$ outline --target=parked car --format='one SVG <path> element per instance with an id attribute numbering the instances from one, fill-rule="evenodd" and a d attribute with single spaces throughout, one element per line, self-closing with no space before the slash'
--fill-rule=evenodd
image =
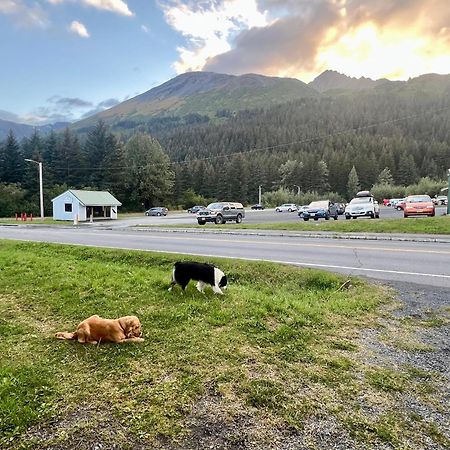
<path id="1" fill-rule="evenodd" d="M 430 196 L 426 195 L 413 195 L 409 196 L 405 199 L 404 216 L 406 218 L 411 216 L 420 215 L 425 215 L 433 217 L 435 216 L 435 206 Z"/>
<path id="2" fill-rule="evenodd" d="M 328 200 L 317 201 L 311 202 L 307 209 L 303 211 L 303 218 L 306 222 L 311 218 L 317 220 L 320 218 L 324 218 L 325 220 L 329 220 L 331 216 L 334 220 L 338 220 L 338 216 L 337 205 L 333 203 Z"/>
<path id="3" fill-rule="evenodd" d="M 145 213 L 146 216 L 166 216 L 168 212 L 168 209 L 164 207 L 155 207 L 148 209 Z"/>
<path id="4" fill-rule="evenodd" d="M 195 205 L 188 209 L 187 208 L 187 212 L 192 213 L 196 213 L 201 210 L 206 208 L 206 206 L 199 205 Z"/>
<path id="5" fill-rule="evenodd" d="M 361 191 L 356 194 L 356 197 L 351 200 L 345 209 L 345 218 L 348 219 L 362 217 L 379 218 L 379 204 L 370 193 L 369 191 Z"/>
<path id="6" fill-rule="evenodd" d="M 391 199 L 385 199 L 387 198 L 383 199 L 383 205 L 386 206 L 391 206 Z"/>
<path id="7" fill-rule="evenodd" d="M 435 196 L 433 199 L 433 203 L 436 205 L 447 205 L 448 203 L 448 197 L 444 195 L 440 195 L 442 196 Z"/>
<path id="8" fill-rule="evenodd" d="M 254 210 L 264 210 L 265 208 L 266 207 L 262 204 L 258 204 L 260 203 L 256 204 L 255 204 L 251 206 L 251 209 Z"/>
<path id="9" fill-rule="evenodd" d="M 297 205 L 290 203 L 285 203 L 275 208 L 275 211 L 278 212 L 293 212 L 298 210 Z"/>
<path id="10" fill-rule="evenodd" d="M 404 200 L 404 198 L 392 198 L 394 199 L 390 199 L 390 204 L 387 206 L 391 206 L 395 208 L 399 202 L 405 201 Z"/>
<path id="11" fill-rule="evenodd" d="M 245 217 L 245 211 L 243 206 L 241 203 L 231 202 L 216 202 L 208 205 L 206 209 L 200 210 L 197 214 L 197 221 L 199 225 L 203 225 L 207 222 L 212 222 L 218 224 L 222 224 L 228 221 L 234 221 L 237 223 L 241 223 L 243 218 Z"/>
<path id="12" fill-rule="evenodd" d="M 401 200 L 397 202 L 395 206 L 395 208 L 399 211 L 400 211 L 404 210 L 405 204 L 405 198 L 403 199 L 399 199 Z"/>
<path id="13" fill-rule="evenodd" d="M 309 205 L 303 205 L 298 207 L 298 216 L 301 218 L 303 218 L 303 215 L 304 211 L 308 209 Z"/>

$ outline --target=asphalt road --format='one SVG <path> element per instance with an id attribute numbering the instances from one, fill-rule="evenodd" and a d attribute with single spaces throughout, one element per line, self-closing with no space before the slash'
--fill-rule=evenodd
<path id="1" fill-rule="evenodd" d="M 135 231 L 123 229 L 109 229 L 98 227 L 65 228 L 61 227 L 26 227 L 0 226 L 0 238 L 117 248 L 199 255 L 273 261 L 390 281 L 398 281 L 450 288 L 450 243 L 387 241 L 369 241 L 303 238 L 298 237 L 199 233 L 169 233 L 153 231 Z"/>

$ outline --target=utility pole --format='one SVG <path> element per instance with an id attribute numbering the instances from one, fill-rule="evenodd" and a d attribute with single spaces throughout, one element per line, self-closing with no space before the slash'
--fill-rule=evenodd
<path id="1" fill-rule="evenodd" d="M 260 184 L 258 189 L 259 191 L 258 204 L 261 204 L 261 191 L 262 187 Z"/>
<path id="2" fill-rule="evenodd" d="M 39 174 L 40 197 L 40 211 L 41 219 L 44 219 L 44 212 L 43 193 L 43 181 L 42 166 L 42 162 L 40 162 L 33 160 L 29 159 L 25 159 L 25 161 L 30 162 L 37 164 L 38 164 Z"/>

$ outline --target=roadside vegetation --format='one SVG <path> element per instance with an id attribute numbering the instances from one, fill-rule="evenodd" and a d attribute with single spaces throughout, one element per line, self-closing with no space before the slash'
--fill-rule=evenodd
<path id="1" fill-rule="evenodd" d="M 248 224 L 243 223 L 239 224 L 231 223 L 230 224 L 218 225 L 208 223 L 204 225 L 193 224 L 179 225 L 166 225 L 162 226 L 150 225 L 139 225 L 139 227 L 185 228 L 212 229 L 223 229 L 228 230 L 241 229 L 264 230 L 296 231 L 319 232 L 354 233 L 360 232 L 365 233 L 382 233 L 441 234 L 446 235 L 450 234 L 450 218 L 447 216 L 436 217 L 432 218 L 428 217 L 418 218 L 379 220 L 362 219 L 352 220 L 343 220 L 341 215 L 338 221 L 330 220 L 311 221 L 306 222 L 299 218 L 299 222 L 291 222 Z"/>
<path id="2" fill-rule="evenodd" d="M 250 440 L 259 448 L 276 448 L 276 438 L 293 439 L 301 434 L 306 423 L 325 420 L 362 448 L 380 448 L 384 443 L 396 448 L 425 448 L 429 442 L 445 447 L 449 443 L 431 419 L 404 410 L 397 396 L 403 392 L 422 398 L 433 395 L 433 374 L 426 374 L 429 389 L 423 390 L 423 374 L 400 367 L 387 369 L 359 358 L 361 329 L 377 327 L 378 306 L 391 304 L 392 294 L 385 289 L 329 273 L 262 262 L 247 262 L 223 259 L 211 260 L 225 270 L 229 278 L 229 287 L 224 296 L 200 295 L 192 282 L 184 296 L 177 287 L 172 293 L 167 291 L 173 263 L 179 259 L 177 255 L 0 241 L 0 447 L 5 449 L 44 448 L 92 448 L 96 442 L 130 449 L 136 446 L 175 448 L 190 439 L 195 443 L 215 427 L 225 433 L 226 445 L 243 445 Z M 93 314 L 111 318 L 135 313 L 142 321 L 145 340 L 144 344 L 84 346 L 75 342 L 54 340 L 55 331 L 73 330 L 80 321 Z"/>

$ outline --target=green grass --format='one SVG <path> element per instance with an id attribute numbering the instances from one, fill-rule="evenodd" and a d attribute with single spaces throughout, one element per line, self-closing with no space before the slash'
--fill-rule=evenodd
<path id="1" fill-rule="evenodd" d="M 205 224 L 207 225 L 164 225 L 164 227 L 178 228 L 219 229 L 241 229 L 264 230 L 297 231 L 305 231 L 347 233 L 365 232 L 370 233 L 400 233 L 423 234 L 441 234 L 446 235 L 450 234 L 450 219 L 447 215 L 442 217 L 427 218 L 418 218 L 379 220 L 373 220 L 367 219 L 328 221 L 320 220 L 316 222 L 312 221 L 305 222 L 299 218 L 299 222 L 279 223 L 249 224 L 236 224 L 232 223 L 223 225 Z"/>
<path id="2" fill-rule="evenodd" d="M 202 296 L 191 282 L 184 296 L 177 287 L 172 293 L 167 291 L 173 262 L 179 259 L 177 255 L 0 241 L 0 448 L 40 448 L 57 443 L 62 449 L 77 439 L 85 449 L 90 441 L 108 430 L 117 431 L 111 440 L 126 449 L 134 439 L 152 444 L 158 439 L 181 439 L 189 433 L 187 422 L 195 406 L 213 398 L 217 408 L 211 413 L 216 419 L 226 414 L 224 421 L 239 420 L 243 411 L 263 428 L 277 426 L 302 429 L 305 418 L 332 414 L 350 432 L 359 420 L 365 423 L 365 433 L 355 433 L 355 438 L 376 447 L 377 442 L 402 442 L 428 430 L 431 440 L 437 431 L 427 422 L 427 428 L 410 431 L 411 426 L 361 415 L 357 401 L 359 392 L 370 390 L 389 399 L 391 392 L 402 390 L 407 376 L 413 391 L 414 379 L 409 373 L 393 374 L 362 366 L 355 356 L 358 350 L 358 332 L 362 327 L 374 327 L 378 306 L 389 298 L 385 290 L 368 286 L 355 278 L 348 289 L 340 289 L 345 279 L 334 274 L 276 264 L 219 259 L 215 261 L 228 275 L 231 284 L 223 297 L 209 291 Z M 145 340 L 144 344 L 84 346 L 72 341 L 60 341 L 53 338 L 55 331 L 73 330 L 80 321 L 93 313 L 112 318 L 130 314 L 137 314 L 142 322 Z"/>

